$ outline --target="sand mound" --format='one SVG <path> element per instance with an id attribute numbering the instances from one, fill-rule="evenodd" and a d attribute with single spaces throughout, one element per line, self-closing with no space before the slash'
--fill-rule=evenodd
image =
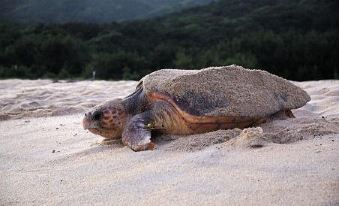
<path id="1" fill-rule="evenodd" d="M 263 129 L 261 127 L 258 127 L 254 128 L 248 128 L 241 131 L 240 135 L 233 139 L 229 142 L 227 143 L 229 144 L 236 147 L 241 148 L 259 148 L 264 146 L 265 144 L 266 146 L 267 141 L 264 137 Z"/>
<path id="2" fill-rule="evenodd" d="M 329 119 L 321 118 L 305 118 L 301 117 L 299 118 L 286 120 L 284 121 L 277 121 L 267 124 L 262 125 L 265 132 L 265 137 L 274 143 L 280 143 L 278 144 L 288 143 L 292 143 L 304 139 L 308 139 L 312 138 L 319 137 L 330 134 L 339 134 L 339 118 L 327 118 Z"/>
<path id="3" fill-rule="evenodd" d="M 160 145 L 158 149 L 163 149 L 169 151 L 185 151 L 192 152 L 204 149 L 205 148 L 212 145 L 222 143 L 227 141 L 237 136 L 241 133 L 241 129 L 233 129 L 229 130 L 220 130 L 212 132 L 200 134 L 191 135 L 187 136 L 171 135 L 171 139 L 169 139 L 169 136 L 160 136 L 158 141 Z M 167 140 L 171 140 L 168 142 L 164 141 L 165 138 Z"/>
<path id="4" fill-rule="evenodd" d="M 301 109 L 303 111 L 307 111 L 311 113 L 316 114 L 320 116 L 334 116 L 339 117 L 339 108 L 338 104 L 339 100 L 339 95 L 338 80 L 323 80 L 321 81 L 296 82 L 295 83 L 299 86 L 306 90 L 312 98 L 311 102 L 310 102 Z"/>
<path id="5" fill-rule="evenodd" d="M 275 120 L 261 125 L 261 127 L 253 128 L 249 128 L 242 130 L 238 129 L 226 130 L 219 130 L 214 132 L 184 136 L 161 136 L 156 141 L 160 144 L 159 149 L 162 149 L 172 151 L 184 151 L 191 152 L 198 151 L 215 144 L 225 143 L 226 146 L 230 146 L 234 148 L 256 148 L 264 146 L 268 143 L 284 144 L 293 143 L 300 140 L 307 139 L 318 138 L 326 135 L 335 134 L 339 134 L 339 118 L 305 118 L 301 117 L 299 118 L 295 118 L 283 120 Z"/>

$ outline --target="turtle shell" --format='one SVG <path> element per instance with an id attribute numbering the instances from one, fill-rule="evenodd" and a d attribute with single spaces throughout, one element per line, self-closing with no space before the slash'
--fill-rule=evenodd
<path id="1" fill-rule="evenodd" d="M 182 110 L 192 115 L 205 116 L 222 116 L 263 117 L 271 115 L 281 110 L 294 109 L 304 106 L 310 99 L 309 95 L 303 90 L 289 81 L 277 76 L 261 70 L 254 70 L 246 69 L 240 66 L 233 65 L 222 67 L 214 67 L 198 70 L 163 69 L 154 72 L 141 79 L 141 83 L 146 96 L 155 92 L 169 96 Z"/>

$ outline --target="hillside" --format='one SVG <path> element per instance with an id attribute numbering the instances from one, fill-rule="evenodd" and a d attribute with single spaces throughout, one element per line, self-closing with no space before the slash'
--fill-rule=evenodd
<path id="1" fill-rule="evenodd" d="M 332 0 L 247 0 L 243 1 L 235 0 L 222 0 L 222 1 L 153 19 L 100 25 L 72 23 L 60 25 L 51 25 L 23 26 L 4 23 L 0 25 L 0 46 L 4 48 L 0 53 L 0 77 L 18 77 L 33 78 L 44 77 L 61 78 L 90 77 L 93 69 L 97 72 L 97 77 L 101 79 L 137 79 L 149 72 L 161 68 L 199 68 L 218 65 L 239 64 L 247 67 L 264 69 L 276 74 L 292 80 L 332 79 L 339 78 L 339 25 L 338 1 Z"/>
<path id="2" fill-rule="evenodd" d="M 155 16 L 161 15 L 185 8 L 209 3 L 214 0 L 187 0 L 183 1 L 179 0 L 103 0 L 96 1 L 90 0 L 19 0 L 2 0 L 1 3 L 0 14 L 0 18 L 15 22 L 28 23 L 60 23 L 73 22 L 96 23 L 106 23 L 116 21 L 130 20 Z"/>

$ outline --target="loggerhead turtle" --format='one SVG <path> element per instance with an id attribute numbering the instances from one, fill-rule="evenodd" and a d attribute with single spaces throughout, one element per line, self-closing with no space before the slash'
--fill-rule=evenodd
<path id="1" fill-rule="evenodd" d="M 220 129 L 243 128 L 252 126 L 263 122 L 268 118 L 276 114 L 293 117 L 291 110 L 304 106 L 310 99 L 309 95 L 303 90 L 285 79 L 261 70 L 254 70 L 246 69 L 240 66 L 233 65 L 224 67 L 212 67 L 200 70 L 190 70 L 164 69 L 156 71 L 142 78 L 133 93 L 125 98 L 112 100 L 96 107 L 90 112 L 86 113 L 83 122 L 83 127 L 94 133 L 110 139 L 116 139 L 122 137 L 123 144 L 127 145 L 135 151 L 152 149 L 156 146 L 151 141 L 151 131 L 156 130 L 164 133 L 175 134 L 190 134 L 207 132 Z"/>

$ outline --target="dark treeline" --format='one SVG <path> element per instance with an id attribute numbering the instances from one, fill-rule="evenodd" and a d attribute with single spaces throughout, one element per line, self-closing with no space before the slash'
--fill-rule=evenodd
<path id="1" fill-rule="evenodd" d="M 154 70 L 162 68 L 180 68 L 187 69 L 221 65 L 237 64 L 252 68 L 260 68 L 292 80 L 305 80 L 339 78 L 339 60 L 339 3 L 335 0 L 224 0 L 219 2 L 154 19 L 121 23 L 101 24 L 91 24 L 71 23 L 59 25 L 24 25 L 12 24 L 4 22 L 0 23 L 0 78 L 90 78 L 94 69 L 99 79 L 138 79 L 142 76 Z"/>

